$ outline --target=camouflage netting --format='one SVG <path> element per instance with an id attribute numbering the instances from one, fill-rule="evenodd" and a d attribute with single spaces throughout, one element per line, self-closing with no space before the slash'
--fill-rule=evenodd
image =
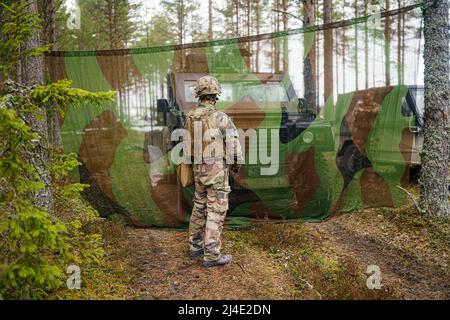
<path id="1" fill-rule="evenodd" d="M 245 131 L 246 164 L 237 175 L 231 175 L 230 207 L 227 220 L 229 226 L 245 226 L 254 218 L 295 219 L 318 221 L 336 213 L 381 206 L 396 207 L 406 203 L 406 194 L 397 187 L 408 183 L 411 164 L 416 156 L 416 127 L 420 125 L 420 115 L 412 106 L 421 108 L 419 80 L 420 69 L 421 23 L 420 8 L 415 7 L 388 15 L 358 18 L 342 23 L 236 39 L 220 40 L 206 43 L 124 50 L 83 52 L 53 52 L 47 56 L 52 79 L 71 79 L 75 87 L 96 91 L 116 90 L 117 99 L 101 108 L 87 106 L 68 109 L 61 128 L 64 149 L 67 153 L 76 152 L 83 164 L 74 175 L 75 179 L 92 185 L 83 195 L 104 215 L 121 214 L 130 222 L 143 225 L 168 226 L 186 226 L 192 204 L 193 187 L 182 189 L 178 183 L 174 164 L 170 162 L 170 152 L 174 145 L 170 140 L 171 131 L 182 123 L 180 116 L 195 105 L 193 86 L 199 77 L 208 73 L 218 78 L 223 88 L 217 107 L 231 116 L 237 127 Z M 331 39 L 333 46 L 332 63 L 332 93 L 326 100 L 323 93 L 330 90 L 324 70 L 324 39 Z M 168 99 L 171 113 L 157 107 L 157 99 Z"/>

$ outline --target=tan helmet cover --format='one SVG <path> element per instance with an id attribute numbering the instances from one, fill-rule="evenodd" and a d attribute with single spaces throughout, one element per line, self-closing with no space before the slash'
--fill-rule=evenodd
<path id="1" fill-rule="evenodd" d="M 198 79 L 194 88 L 196 97 L 198 97 L 211 94 L 220 94 L 221 92 L 221 87 L 217 79 L 213 76 L 208 75 L 202 77 Z"/>

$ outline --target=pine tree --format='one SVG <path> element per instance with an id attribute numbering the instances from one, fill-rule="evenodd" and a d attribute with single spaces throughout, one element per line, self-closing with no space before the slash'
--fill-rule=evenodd
<path id="1" fill-rule="evenodd" d="M 199 21 L 195 21 L 199 18 L 195 15 L 195 11 L 198 9 L 199 5 L 197 1 L 175 0 L 165 0 L 161 2 L 164 9 L 167 14 L 170 21 L 173 21 L 173 31 L 177 36 L 177 43 L 180 44 L 186 43 L 188 39 L 187 34 L 191 31 L 192 38 L 194 38 L 195 30 L 195 24 Z"/>
<path id="2" fill-rule="evenodd" d="M 33 199 L 35 204 L 49 212 L 53 212 L 53 198 L 51 186 L 51 175 L 48 166 L 49 161 L 48 146 L 46 139 L 48 136 L 47 119 L 47 115 L 44 108 L 40 108 L 35 115 L 30 115 L 29 122 L 33 131 L 38 132 L 43 139 L 41 146 L 37 151 L 35 155 L 31 155 L 29 160 L 35 163 L 39 173 L 39 180 L 44 187 L 40 190 L 36 192 Z M 27 86 L 43 85 L 43 57 L 38 56 L 24 56 L 20 62 L 17 70 L 16 81 Z M 41 47 L 41 43 L 38 30 L 34 30 L 32 34 L 20 48 L 21 53 L 37 49 Z M 31 0 L 27 0 L 22 3 L 26 4 L 26 14 L 33 15 L 39 15 L 37 2 Z"/>
<path id="3" fill-rule="evenodd" d="M 310 50 L 305 58 L 303 62 L 303 70 L 304 84 L 304 95 L 307 105 L 307 107 L 317 113 L 316 106 L 316 50 L 315 39 L 317 35 L 313 34 L 313 44 Z M 311 26 L 315 24 L 315 8 L 313 0 L 303 0 L 303 26 L 306 27 Z M 305 38 L 305 46 L 306 44 L 306 36 Z"/>
<path id="4" fill-rule="evenodd" d="M 354 62 L 355 68 L 355 90 L 358 90 L 359 86 L 359 66 L 358 55 L 359 51 L 358 42 L 358 24 L 355 24 L 354 28 L 355 38 L 355 64 Z M 358 17 L 359 13 L 357 0 L 355 0 L 354 6 L 355 12 L 355 17 Z"/>
<path id="5" fill-rule="evenodd" d="M 128 47 L 133 39 L 136 38 L 139 31 L 139 25 L 135 21 L 138 15 L 141 5 L 129 0 L 83 0 L 77 2 L 80 9 L 81 29 L 69 29 L 67 25 L 68 14 L 66 6 L 60 5 L 57 11 L 57 41 L 60 50 L 87 50 L 116 49 Z"/>
<path id="6" fill-rule="evenodd" d="M 422 186 L 421 203 L 422 209 L 430 215 L 441 218 L 450 218 L 449 192 L 450 142 L 450 114 L 449 49 L 449 36 L 448 31 L 449 19 L 448 14 L 449 6 L 447 0 L 437 0 L 432 4 L 423 9 L 424 19 L 424 54 L 425 75 L 424 79 L 425 89 L 425 121 L 423 151 L 421 157 L 422 165 L 420 182 Z"/>
<path id="7" fill-rule="evenodd" d="M 328 98 L 333 97 L 333 51 L 333 29 L 327 28 L 324 32 L 324 101 L 327 101 Z M 324 19 L 324 23 L 327 24 L 332 22 L 332 0 L 324 0 L 323 5 Z"/>
<path id="8" fill-rule="evenodd" d="M 391 34 L 391 19 L 388 15 L 385 19 L 385 29 L 384 33 L 385 37 L 385 45 L 384 52 L 385 58 L 384 56 L 385 62 L 385 82 L 386 86 L 390 86 L 390 56 Z M 385 7 L 388 12 L 390 9 L 390 0 L 385 0 Z"/>

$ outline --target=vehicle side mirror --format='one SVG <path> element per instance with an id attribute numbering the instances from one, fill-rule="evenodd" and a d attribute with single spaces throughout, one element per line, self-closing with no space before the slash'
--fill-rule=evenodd
<path id="1" fill-rule="evenodd" d="M 167 99 L 158 99 L 157 102 L 157 112 L 160 112 L 165 113 L 170 112 L 170 108 L 169 103 Z"/>
<path id="2" fill-rule="evenodd" d="M 303 98 L 298 98 L 298 109 L 303 109 L 306 105 L 306 100 Z"/>
<path id="3" fill-rule="evenodd" d="M 298 98 L 298 102 L 297 109 L 298 107 L 298 112 L 303 113 L 311 113 L 310 107 L 309 107 L 305 98 Z"/>

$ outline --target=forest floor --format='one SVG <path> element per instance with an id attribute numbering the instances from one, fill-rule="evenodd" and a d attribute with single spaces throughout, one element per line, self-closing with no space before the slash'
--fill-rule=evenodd
<path id="1" fill-rule="evenodd" d="M 202 269 L 201 259 L 191 260 L 187 255 L 187 231 L 156 229 L 137 229 L 111 223 L 105 232 L 107 259 L 102 272 L 86 272 L 83 287 L 74 297 L 81 298 L 132 299 L 450 299 L 450 224 L 419 215 L 410 206 L 402 209 L 379 208 L 338 215 L 320 223 L 289 222 L 285 223 L 260 222 L 249 228 L 237 230 L 225 230 L 223 236 L 223 252 L 233 254 L 233 264 L 220 268 Z M 381 272 L 381 289 L 367 289 L 367 271 L 368 265 L 377 265 Z"/>

